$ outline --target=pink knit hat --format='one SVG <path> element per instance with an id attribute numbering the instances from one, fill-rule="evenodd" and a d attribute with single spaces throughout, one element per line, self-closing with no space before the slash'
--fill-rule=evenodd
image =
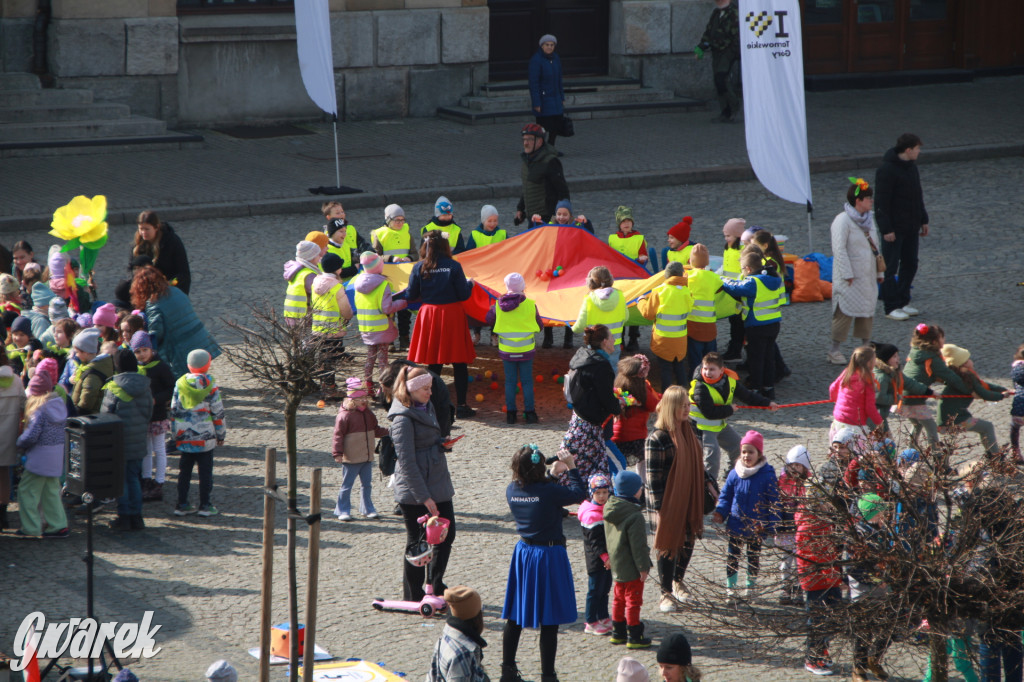
<path id="1" fill-rule="evenodd" d="M 744 219 L 736 218 L 730 218 L 725 224 L 722 231 L 724 236 L 731 237 L 740 238 L 746 228 L 746 222 Z"/>
<path id="2" fill-rule="evenodd" d="M 381 274 L 383 270 L 383 260 L 377 253 L 370 251 L 365 251 L 360 256 L 360 264 L 363 265 L 365 271 L 374 274 Z"/>
<path id="3" fill-rule="evenodd" d="M 757 449 L 758 453 L 763 455 L 764 449 L 764 438 L 760 433 L 754 430 L 749 430 L 741 440 L 741 445 L 746 444 L 751 444 Z"/>
<path id="4" fill-rule="evenodd" d="M 59 375 L 59 371 L 57 361 L 53 358 L 45 358 L 38 363 L 35 371 L 38 373 L 43 372 L 47 373 L 50 377 L 52 385 L 56 385 Z"/>
<path id="5" fill-rule="evenodd" d="M 348 398 L 355 398 L 366 397 L 368 394 L 365 388 L 365 384 L 363 379 L 356 377 L 351 377 L 346 380 L 346 392 Z"/>
<path id="6" fill-rule="evenodd" d="M 40 396 L 45 395 L 53 390 L 53 382 L 48 371 L 36 371 L 29 382 L 28 387 L 29 394 L 36 396 Z"/>
<path id="7" fill-rule="evenodd" d="M 117 327 L 117 316 L 115 306 L 111 303 L 105 303 L 98 308 L 93 315 L 93 324 L 98 325 L 115 328 Z"/>

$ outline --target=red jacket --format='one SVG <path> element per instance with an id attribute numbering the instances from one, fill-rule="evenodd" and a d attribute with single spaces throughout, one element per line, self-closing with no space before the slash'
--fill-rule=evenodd
<path id="1" fill-rule="evenodd" d="M 843 373 L 831 385 L 829 391 L 830 399 L 836 402 L 833 413 L 834 419 L 843 423 L 855 426 L 864 426 L 869 418 L 876 425 L 881 424 L 882 420 L 875 403 L 875 386 L 873 378 L 871 384 L 865 384 L 859 375 L 854 373 L 849 382 L 848 386 L 842 387 Z"/>
<path id="2" fill-rule="evenodd" d="M 648 433 L 647 424 L 650 413 L 656 409 L 662 396 L 654 390 L 649 381 L 645 381 L 646 393 L 643 405 L 625 408 L 622 414 L 616 416 L 613 426 L 613 442 L 620 443 L 638 440 L 646 440 Z"/>
<path id="3" fill-rule="evenodd" d="M 840 558 L 840 551 L 829 536 L 831 526 L 802 506 L 795 514 L 796 528 L 796 548 L 798 576 L 801 588 L 806 591 L 827 589 L 841 585 L 841 574 L 838 564 Z"/>

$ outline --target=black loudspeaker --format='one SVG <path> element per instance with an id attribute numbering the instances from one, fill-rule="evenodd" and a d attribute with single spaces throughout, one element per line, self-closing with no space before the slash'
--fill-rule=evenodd
<path id="1" fill-rule="evenodd" d="M 123 443 L 123 426 L 120 417 L 108 414 L 96 414 L 68 418 L 65 430 L 65 453 L 66 487 L 68 492 L 75 495 L 90 493 L 98 499 L 119 497 L 123 494 L 125 466 Z"/>

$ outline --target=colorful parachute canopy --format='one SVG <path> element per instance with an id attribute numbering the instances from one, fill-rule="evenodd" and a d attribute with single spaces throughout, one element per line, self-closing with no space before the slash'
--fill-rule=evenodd
<path id="1" fill-rule="evenodd" d="M 574 226 L 541 226 L 501 242 L 467 251 L 454 257 L 462 264 L 466 276 L 475 279 L 474 295 L 463 304 L 468 315 L 482 321 L 494 298 L 506 293 L 504 277 L 511 272 L 519 272 L 526 280 L 526 294 L 537 303 L 538 311 L 547 326 L 571 325 L 575 320 L 584 298 L 589 292 L 586 283 L 587 274 L 595 266 L 602 265 L 608 268 L 615 279 L 615 287 L 624 292 L 628 305 L 634 305 L 637 299 L 665 281 L 662 272 L 652 276 L 642 267 L 588 232 Z M 406 286 L 413 264 L 385 265 L 384 273 L 391 281 L 396 292 Z M 630 324 L 649 324 L 635 309 L 631 311 Z M 561 274 L 556 277 L 537 274 L 549 272 L 561 267 Z"/>

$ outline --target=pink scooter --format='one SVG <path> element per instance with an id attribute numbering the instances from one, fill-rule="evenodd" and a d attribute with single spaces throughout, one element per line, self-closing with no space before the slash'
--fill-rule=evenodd
<path id="1" fill-rule="evenodd" d="M 407 550 L 406 559 L 410 564 L 419 567 L 426 567 L 425 575 L 424 596 L 420 601 L 390 600 L 375 598 L 371 606 L 380 611 L 400 611 L 420 614 L 427 618 L 442 614 L 447 610 L 447 603 L 442 596 L 434 595 L 431 580 L 431 568 L 435 545 L 441 544 L 446 538 L 450 523 L 447 518 L 425 515 L 417 519 L 418 523 L 424 526 L 424 534 L 416 546 Z"/>

